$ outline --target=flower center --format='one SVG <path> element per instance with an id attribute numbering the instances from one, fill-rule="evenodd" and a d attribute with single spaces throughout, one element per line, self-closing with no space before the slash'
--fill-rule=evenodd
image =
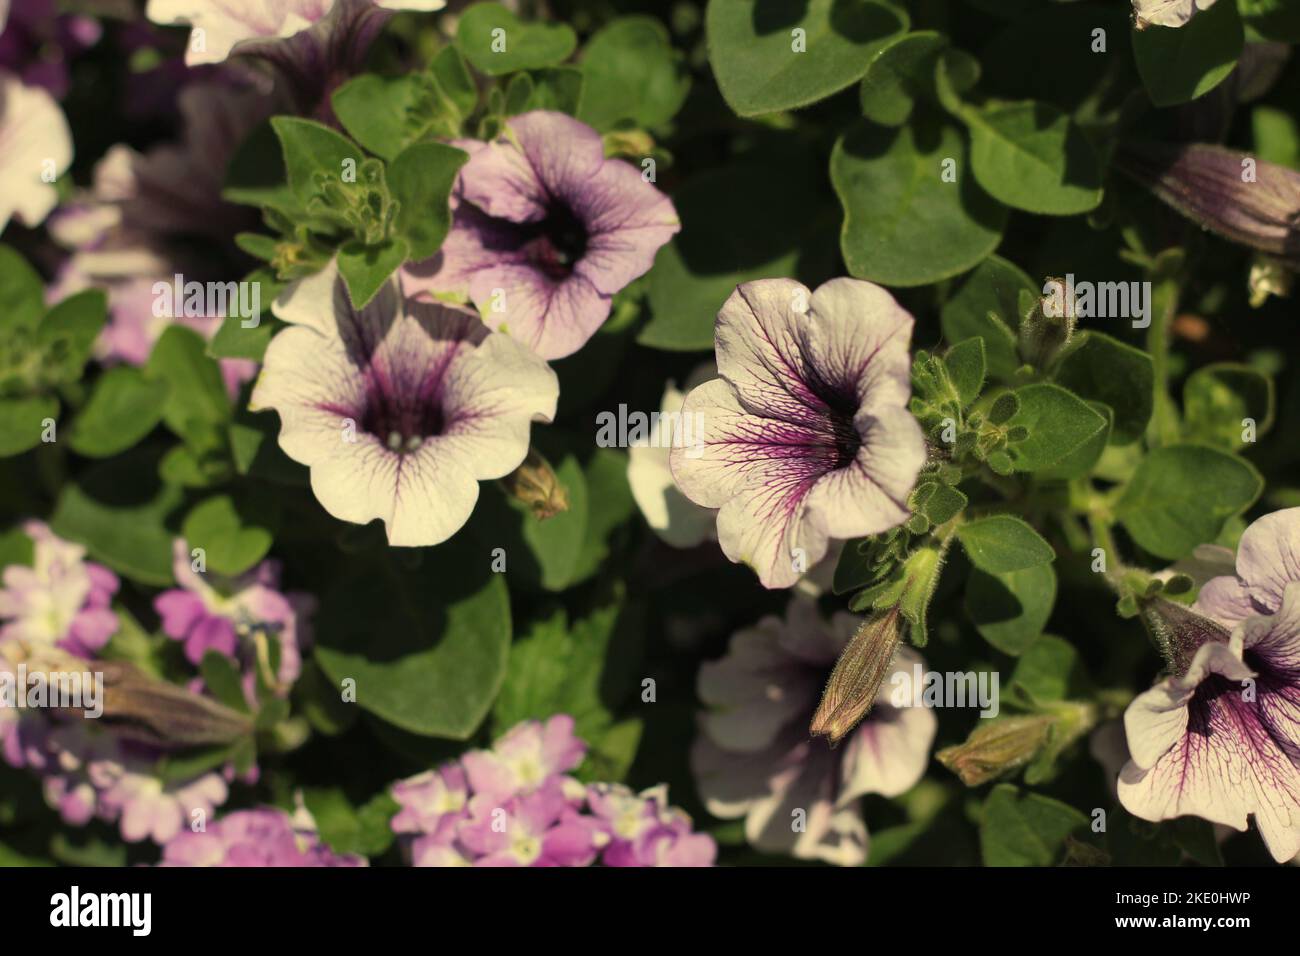
<path id="1" fill-rule="evenodd" d="M 372 398 L 365 408 L 360 424 L 363 430 L 376 436 L 391 451 L 401 454 L 412 453 L 419 449 L 425 440 L 441 434 L 444 424 L 441 410 L 436 404 L 429 402 L 395 400 L 387 396 L 379 395 Z"/>
<path id="2" fill-rule="evenodd" d="M 546 217 L 538 223 L 527 227 L 522 249 L 529 260 L 549 278 L 559 281 L 571 275 L 576 264 L 586 253 L 588 236 L 585 226 L 565 204 L 557 203 L 551 206 Z"/>

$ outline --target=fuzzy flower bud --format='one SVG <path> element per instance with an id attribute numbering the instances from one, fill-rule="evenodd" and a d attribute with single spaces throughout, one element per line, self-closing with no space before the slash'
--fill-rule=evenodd
<path id="1" fill-rule="evenodd" d="M 1271 254 L 1291 269 L 1300 269 L 1300 173 L 1220 146 L 1201 144 L 1175 146 L 1154 143 L 1126 144 L 1116 155 L 1117 166 L 1181 214 L 1226 239 Z"/>
<path id="2" fill-rule="evenodd" d="M 881 685 L 890 668 L 901 637 L 899 611 L 896 606 L 867 619 L 859 627 L 835 665 L 810 726 L 810 734 L 827 736 L 833 746 L 845 737 L 867 714 L 875 701 Z"/>
<path id="3" fill-rule="evenodd" d="M 1061 349 L 1070 342 L 1077 323 L 1075 293 L 1070 279 L 1048 278 L 1044 284 L 1042 297 L 1023 315 L 1019 330 L 1019 350 L 1024 361 L 1043 369 Z"/>
<path id="4" fill-rule="evenodd" d="M 968 786 L 977 786 L 1025 764 L 1035 757 L 1047 741 L 1053 722 L 1052 715 L 1038 714 L 1009 717 L 982 724 L 973 731 L 964 743 L 938 751 L 936 757 L 943 765 L 953 772 Z"/>
<path id="5" fill-rule="evenodd" d="M 569 509 L 567 490 L 559 480 L 549 462 L 534 449 L 530 449 L 526 458 L 516 470 L 501 480 L 506 492 L 512 497 L 528 506 L 539 520 L 545 520 Z"/>

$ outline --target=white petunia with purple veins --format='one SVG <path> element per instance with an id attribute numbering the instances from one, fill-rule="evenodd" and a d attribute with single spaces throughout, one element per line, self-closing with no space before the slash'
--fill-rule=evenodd
<path id="1" fill-rule="evenodd" d="M 906 501 L 927 454 L 922 430 L 909 411 L 911 317 L 881 286 L 844 277 L 826 282 L 813 293 L 792 279 L 767 279 L 741 284 L 721 307 L 714 330 L 719 378 L 694 389 L 687 397 L 682 413 L 703 418 L 703 448 L 673 448 L 670 464 L 679 489 L 697 505 L 718 509 L 717 536 L 727 558 L 753 567 L 765 588 L 789 587 L 826 554 L 830 538 L 846 539 L 879 533 L 901 524 L 910 514 Z"/>
<path id="2" fill-rule="evenodd" d="M 1136 698 L 1125 713 L 1125 727 L 1131 759 L 1121 773 L 1118 788 L 1121 804 L 1136 816 L 1153 822 L 1191 814 L 1244 832 L 1252 815 L 1270 853 L 1281 863 L 1300 853 L 1300 507 L 1269 514 L 1250 525 L 1240 541 L 1235 576 L 1214 578 L 1204 586 L 1191 612 L 1171 612 L 1176 640 L 1171 643 L 1171 676 Z"/>
<path id="3" fill-rule="evenodd" d="M 388 283 L 365 308 L 355 309 L 334 265 L 293 285 L 274 303 L 274 314 L 291 324 L 272 340 L 250 402 L 253 410 L 276 409 L 282 422 L 278 442 L 288 456 L 310 468 L 312 490 L 325 509 L 340 520 L 363 524 L 379 517 L 385 524 L 391 546 L 427 546 L 445 541 L 467 522 L 479 495 L 478 482 L 508 475 L 526 458 L 532 421 L 551 422 L 558 398 L 558 379 L 545 362 L 509 337 L 490 332 L 472 312 L 452 306 L 403 300 L 396 284 Z"/>
<path id="4" fill-rule="evenodd" d="M 404 268 L 408 288 L 434 296 L 465 295 L 479 308 L 491 329 L 508 332 L 547 359 L 560 359 L 578 350 L 609 316 L 612 296 L 651 268 L 656 252 L 681 228 L 674 206 L 629 163 L 605 158 L 600 134 L 584 124 L 559 112 L 534 111 L 508 119 L 504 133 L 491 143 L 455 143 L 471 153 L 454 189 L 452 228 L 437 255 Z"/>

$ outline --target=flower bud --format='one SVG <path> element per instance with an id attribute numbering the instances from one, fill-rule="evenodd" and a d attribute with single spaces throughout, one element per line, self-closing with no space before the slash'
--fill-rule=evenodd
<path id="1" fill-rule="evenodd" d="M 254 730 L 251 717 L 173 684 L 153 678 L 125 662 L 95 662 L 103 673 L 103 723 L 120 736 L 167 749 L 228 744 L 248 735 Z"/>
<path id="2" fill-rule="evenodd" d="M 1035 757 L 1047 741 L 1054 719 L 1049 713 L 1009 717 L 982 723 L 972 732 L 964 743 L 943 749 L 936 754 L 936 758 L 968 786 L 977 786 L 1026 764 Z"/>
<path id="3" fill-rule="evenodd" d="M 1300 173 L 1220 146 L 1200 144 L 1174 146 L 1154 143 L 1129 143 L 1115 154 L 1118 167 L 1184 216 L 1226 239 L 1274 255 L 1290 269 L 1300 269 Z"/>
<path id="4" fill-rule="evenodd" d="M 1023 359 L 1038 368 L 1045 368 L 1056 354 L 1070 342 L 1077 323 L 1074 289 L 1071 279 L 1049 278 L 1043 286 L 1043 296 L 1023 315 L 1019 330 L 1019 350 Z"/>
<path id="5" fill-rule="evenodd" d="M 544 520 L 568 510 L 569 505 L 566 488 L 560 482 L 549 462 L 534 449 L 530 448 L 525 461 L 513 472 L 501 480 L 502 487 L 512 497 L 528 506 L 539 520 Z"/>
<path id="6" fill-rule="evenodd" d="M 866 619 L 859 627 L 836 663 L 810 727 L 810 734 L 827 736 L 833 746 L 846 736 L 868 713 L 889 670 L 900 640 L 899 610 L 896 606 Z"/>

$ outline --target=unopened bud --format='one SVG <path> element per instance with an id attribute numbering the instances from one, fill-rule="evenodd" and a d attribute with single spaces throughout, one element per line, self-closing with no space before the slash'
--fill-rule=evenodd
<path id="1" fill-rule="evenodd" d="M 1075 294 L 1071 279 L 1049 278 L 1043 286 L 1043 295 L 1022 318 L 1019 330 L 1019 348 L 1023 360 L 1039 368 L 1045 368 L 1055 355 L 1070 342 L 1077 323 Z"/>
<path id="2" fill-rule="evenodd" d="M 1251 265 L 1248 278 L 1249 303 L 1253 309 L 1262 306 L 1270 296 L 1281 297 L 1289 296 L 1293 286 L 1295 273 L 1287 269 L 1283 263 L 1275 258 L 1263 255 L 1256 255 Z"/>
<path id="3" fill-rule="evenodd" d="M 1288 268 L 1300 270 L 1300 172 L 1223 147 L 1205 144 L 1173 145 L 1150 143 L 1128 143 L 1116 153 L 1115 165 L 1184 216 L 1226 239 L 1275 256 Z"/>
<path id="4" fill-rule="evenodd" d="M 654 148 L 654 140 L 646 131 L 637 129 L 617 130 L 605 134 L 602 138 L 605 156 L 612 158 L 621 157 L 639 158 L 652 155 Z"/>
<path id="5" fill-rule="evenodd" d="M 1053 716 L 1045 714 L 1008 717 L 980 724 L 962 744 L 943 749 L 936 754 L 937 759 L 960 778 L 966 786 L 977 786 L 1025 764 L 1035 757 L 1046 742 L 1053 723 Z"/>
<path id="6" fill-rule="evenodd" d="M 142 741 L 166 749 L 228 744 L 248 735 L 253 731 L 252 718 L 212 700 L 167 682 L 153 678 L 125 662 L 104 662 L 96 665 L 103 670 L 103 723 L 121 737 Z"/>
<path id="7" fill-rule="evenodd" d="M 832 745 L 838 744 L 868 713 L 890 668 L 900 640 L 899 611 L 896 605 L 863 621 L 843 651 L 830 677 L 810 727 L 810 734 L 827 736 Z"/>
<path id="8" fill-rule="evenodd" d="M 501 480 L 502 487 L 509 495 L 528 506 L 538 520 L 544 520 L 568 510 L 569 505 L 566 487 L 561 484 L 549 462 L 535 450 L 530 448 L 526 460 L 513 472 Z"/>

